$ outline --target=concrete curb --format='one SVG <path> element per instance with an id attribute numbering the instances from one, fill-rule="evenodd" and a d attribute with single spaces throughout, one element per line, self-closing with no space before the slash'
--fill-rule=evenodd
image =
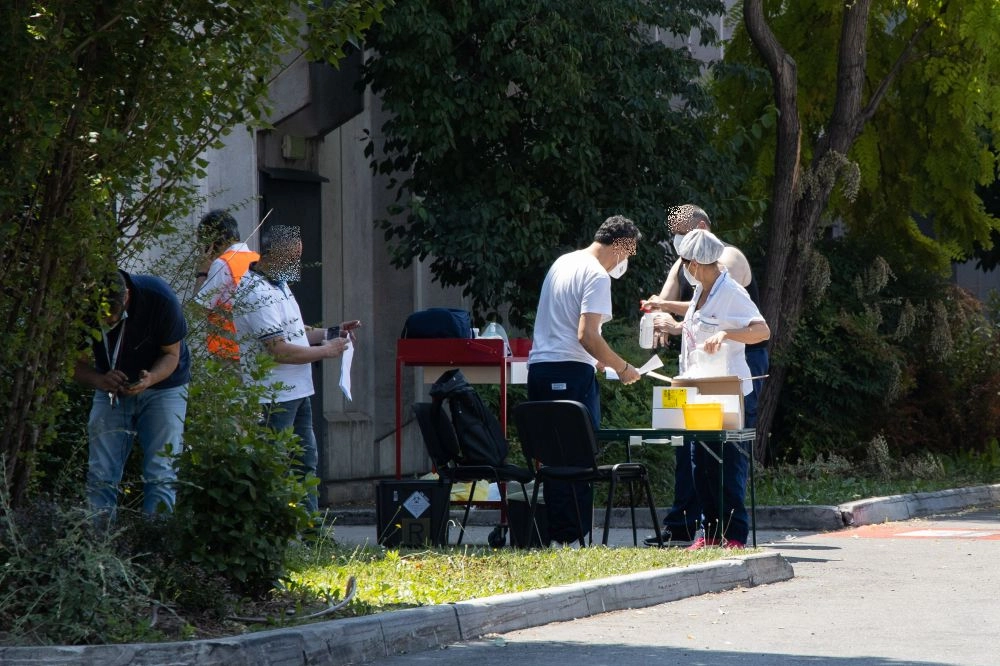
<path id="1" fill-rule="evenodd" d="M 780 554 L 768 552 L 677 569 L 658 570 L 450 604 L 423 607 L 343 620 L 336 620 L 224 638 L 182 642 L 115 645 L 0 648 L 0 662 L 7 666 L 24 666 L 40 664 L 101 664 L 105 666 L 128 665 L 196 664 L 200 666 L 294 664 L 353 665 L 386 656 L 436 648 L 463 640 L 623 609 L 645 607 L 705 593 L 783 581 L 793 578 L 792 566 Z"/>
<path id="2" fill-rule="evenodd" d="M 1000 504 L 1000 484 L 873 498 L 838 505 L 758 506 L 756 510 L 757 529 L 827 531 L 887 521 L 903 520 L 939 513 Z M 350 525 L 375 525 L 375 509 L 362 508 L 358 509 L 332 509 L 328 515 L 328 520 L 333 522 L 335 535 L 337 524 Z M 469 524 L 475 526 L 499 525 L 499 510 L 475 508 L 469 515 Z M 612 510 L 611 527 L 628 529 L 631 525 L 630 511 L 625 508 L 616 508 Z M 647 508 L 636 507 L 637 530 L 652 530 L 652 522 Z M 603 524 L 604 510 L 597 507 L 594 512 L 596 525 Z M 450 512 L 450 518 L 458 524 L 462 516 L 462 510 L 455 509 Z M 659 516 L 667 515 L 668 508 L 661 507 L 656 509 Z"/>
<path id="3" fill-rule="evenodd" d="M 992 506 L 1000 504 L 1000 484 L 990 485 L 865 499 L 840 505 L 839 508 L 843 516 L 843 525 L 848 526 L 857 526 L 892 521 L 899 521 L 936 514 Z"/>
<path id="4" fill-rule="evenodd" d="M 792 566 L 778 553 L 767 553 L 690 566 L 680 569 L 658 570 L 566 585 L 528 592 L 502 595 L 456 603 L 454 606 L 463 640 L 561 621 L 567 621 L 602 613 L 631 608 L 641 608 L 697 595 L 740 587 L 748 587 L 792 579 Z"/>

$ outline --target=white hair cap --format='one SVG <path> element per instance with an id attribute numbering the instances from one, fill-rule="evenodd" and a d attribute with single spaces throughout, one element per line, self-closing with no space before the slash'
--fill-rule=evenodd
<path id="1" fill-rule="evenodd" d="M 702 229 L 694 229 L 683 236 L 677 249 L 680 257 L 686 260 L 693 260 L 700 264 L 711 264 L 717 262 L 723 252 L 725 247 L 724 243 L 708 230 Z"/>

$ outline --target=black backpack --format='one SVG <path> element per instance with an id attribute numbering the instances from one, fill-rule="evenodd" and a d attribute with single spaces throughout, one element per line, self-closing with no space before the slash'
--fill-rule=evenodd
<path id="1" fill-rule="evenodd" d="M 479 395 L 467 381 L 459 369 L 452 369 L 441 375 L 431 388 L 433 418 L 435 423 L 442 424 L 443 404 L 447 402 L 460 452 L 459 458 L 462 464 L 499 466 L 503 465 L 508 452 L 508 444 L 498 419 L 486 406 Z"/>

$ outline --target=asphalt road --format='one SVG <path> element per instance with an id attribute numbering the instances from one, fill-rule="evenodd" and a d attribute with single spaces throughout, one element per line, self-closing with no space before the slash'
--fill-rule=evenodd
<path id="1" fill-rule="evenodd" d="M 1000 509 L 880 524 L 822 534 L 782 535 L 770 532 L 758 536 L 761 547 L 781 552 L 794 566 L 795 578 L 781 583 L 698 596 L 643 609 L 609 613 L 569 622 L 550 624 L 424 652 L 374 660 L 376 666 L 414 666 L 421 664 L 476 666 L 544 665 L 548 666 L 682 664 L 692 666 L 735 664 L 742 666 L 842 666 L 920 664 L 994 666 L 1000 663 Z"/>

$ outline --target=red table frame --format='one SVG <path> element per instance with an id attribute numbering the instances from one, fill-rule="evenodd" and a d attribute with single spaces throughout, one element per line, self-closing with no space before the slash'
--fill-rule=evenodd
<path id="1" fill-rule="evenodd" d="M 500 395 L 499 400 L 499 419 L 505 435 L 507 430 L 507 386 L 510 373 L 510 363 L 517 361 L 522 362 L 527 360 L 527 352 L 530 347 L 530 339 L 512 339 L 510 343 L 515 356 L 506 356 L 503 339 L 456 339 L 399 339 L 397 343 L 395 389 L 395 427 L 396 478 L 400 480 L 402 473 L 402 374 L 404 366 L 447 366 L 451 367 L 472 366 L 497 367 L 499 374 Z"/>

